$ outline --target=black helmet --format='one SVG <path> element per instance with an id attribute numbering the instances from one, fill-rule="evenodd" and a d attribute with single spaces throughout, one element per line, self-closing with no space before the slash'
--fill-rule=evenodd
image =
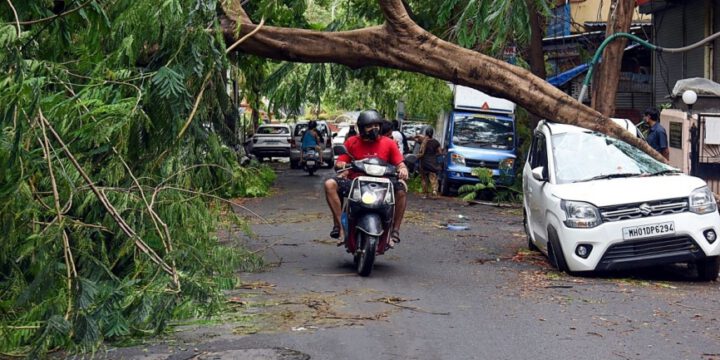
<path id="1" fill-rule="evenodd" d="M 366 127 L 372 124 L 377 124 L 382 125 L 384 120 L 380 114 L 375 110 L 367 110 L 360 113 L 357 120 L 357 125 L 359 133 L 361 137 L 366 138 L 373 140 L 378 136 L 377 132 L 373 135 L 366 132 Z"/>
<path id="2" fill-rule="evenodd" d="M 366 126 L 373 124 L 381 124 L 384 120 L 380 114 L 375 110 L 367 110 L 360 113 L 357 120 L 357 125 L 359 129 L 362 129 Z"/>
<path id="3" fill-rule="evenodd" d="M 308 127 L 310 129 L 315 129 L 317 126 L 317 122 L 315 120 L 311 120 L 310 122 L 309 120 Z"/>

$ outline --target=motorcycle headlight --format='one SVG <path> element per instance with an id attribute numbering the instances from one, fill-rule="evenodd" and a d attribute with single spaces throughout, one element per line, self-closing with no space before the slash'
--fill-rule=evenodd
<path id="1" fill-rule="evenodd" d="M 451 156 L 451 162 L 457 165 L 466 166 L 465 160 L 464 156 L 461 155 L 456 153 L 452 153 Z"/>
<path id="2" fill-rule="evenodd" d="M 567 218 L 564 222 L 567 227 L 574 228 L 592 228 L 601 224 L 602 222 L 598 209 L 593 205 L 588 203 L 575 201 L 569 201 L 563 200 L 561 203 L 561 208 L 565 211 Z"/>
<path id="3" fill-rule="evenodd" d="M 362 195 L 362 203 L 369 205 L 374 204 L 377 200 L 378 199 L 376 194 L 372 191 L 365 191 Z"/>
<path id="4" fill-rule="evenodd" d="M 365 164 L 364 167 L 366 174 L 373 176 L 382 176 L 384 175 L 386 171 L 386 167 L 385 166 L 369 164 Z"/>
<path id="5" fill-rule="evenodd" d="M 700 214 L 704 214 L 713 212 L 717 210 L 717 205 L 715 201 L 714 196 L 707 186 L 694 190 L 690 195 L 689 198 L 689 210 L 694 213 Z"/>

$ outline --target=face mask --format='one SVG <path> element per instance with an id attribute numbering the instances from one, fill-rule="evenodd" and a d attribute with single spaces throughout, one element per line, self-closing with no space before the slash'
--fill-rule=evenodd
<path id="1" fill-rule="evenodd" d="M 373 141 L 377 139 L 379 135 L 379 130 L 377 129 L 373 129 L 369 131 L 367 131 L 367 135 L 366 135 L 368 139 Z"/>

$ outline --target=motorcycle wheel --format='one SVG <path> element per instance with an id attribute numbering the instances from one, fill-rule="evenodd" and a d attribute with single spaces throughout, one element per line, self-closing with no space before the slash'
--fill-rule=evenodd
<path id="1" fill-rule="evenodd" d="M 313 176 L 315 171 L 314 169 L 310 169 L 308 170 L 309 176 Z"/>
<path id="2" fill-rule="evenodd" d="M 362 252 L 359 255 L 357 263 L 357 273 L 361 276 L 369 276 L 373 267 L 378 239 L 378 237 L 366 234 L 362 232 L 358 232 L 358 245 Z"/>

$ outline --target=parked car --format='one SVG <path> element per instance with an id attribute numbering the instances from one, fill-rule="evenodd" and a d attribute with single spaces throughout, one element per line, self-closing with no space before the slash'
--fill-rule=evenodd
<path id="1" fill-rule="evenodd" d="M 260 162 L 266 158 L 279 157 L 289 157 L 292 139 L 291 125 L 285 124 L 264 124 L 259 126 L 256 132 L 252 137 L 250 147 L 250 151 Z"/>
<path id="2" fill-rule="evenodd" d="M 301 156 L 301 151 L 300 147 L 302 143 L 302 137 L 307 129 L 308 127 L 308 121 L 302 121 L 295 124 L 292 134 L 293 134 L 290 151 L 290 166 L 293 170 L 299 168 L 299 164 Z M 317 121 L 317 130 L 325 142 L 321 144 L 322 150 L 322 160 L 325 165 L 329 167 L 334 166 L 334 159 L 332 147 L 332 138 L 333 136 L 328 125 L 325 121 Z"/>
<path id="3" fill-rule="evenodd" d="M 333 146 L 338 145 L 343 145 L 347 137 L 347 135 L 350 129 L 350 125 L 348 124 L 340 124 L 338 130 L 335 135 L 332 139 L 332 144 Z"/>
<path id="4" fill-rule="evenodd" d="M 701 280 L 716 280 L 720 267 L 720 243 L 717 239 L 720 228 L 720 216 L 713 194 L 702 179 L 686 175 L 674 168 L 658 161 L 631 145 L 603 134 L 574 126 L 541 121 L 535 130 L 523 173 L 524 201 L 523 205 L 524 223 L 530 248 L 539 250 L 547 255 L 550 262 L 560 270 L 572 273 L 622 269 L 683 262 L 692 264 Z"/>
<path id="5" fill-rule="evenodd" d="M 411 153 L 416 145 L 414 139 L 416 135 L 423 135 L 423 129 L 429 125 L 415 122 L 404 122 L 401 127 L 401 131 L 405 136 L 407 140 Z"/>

